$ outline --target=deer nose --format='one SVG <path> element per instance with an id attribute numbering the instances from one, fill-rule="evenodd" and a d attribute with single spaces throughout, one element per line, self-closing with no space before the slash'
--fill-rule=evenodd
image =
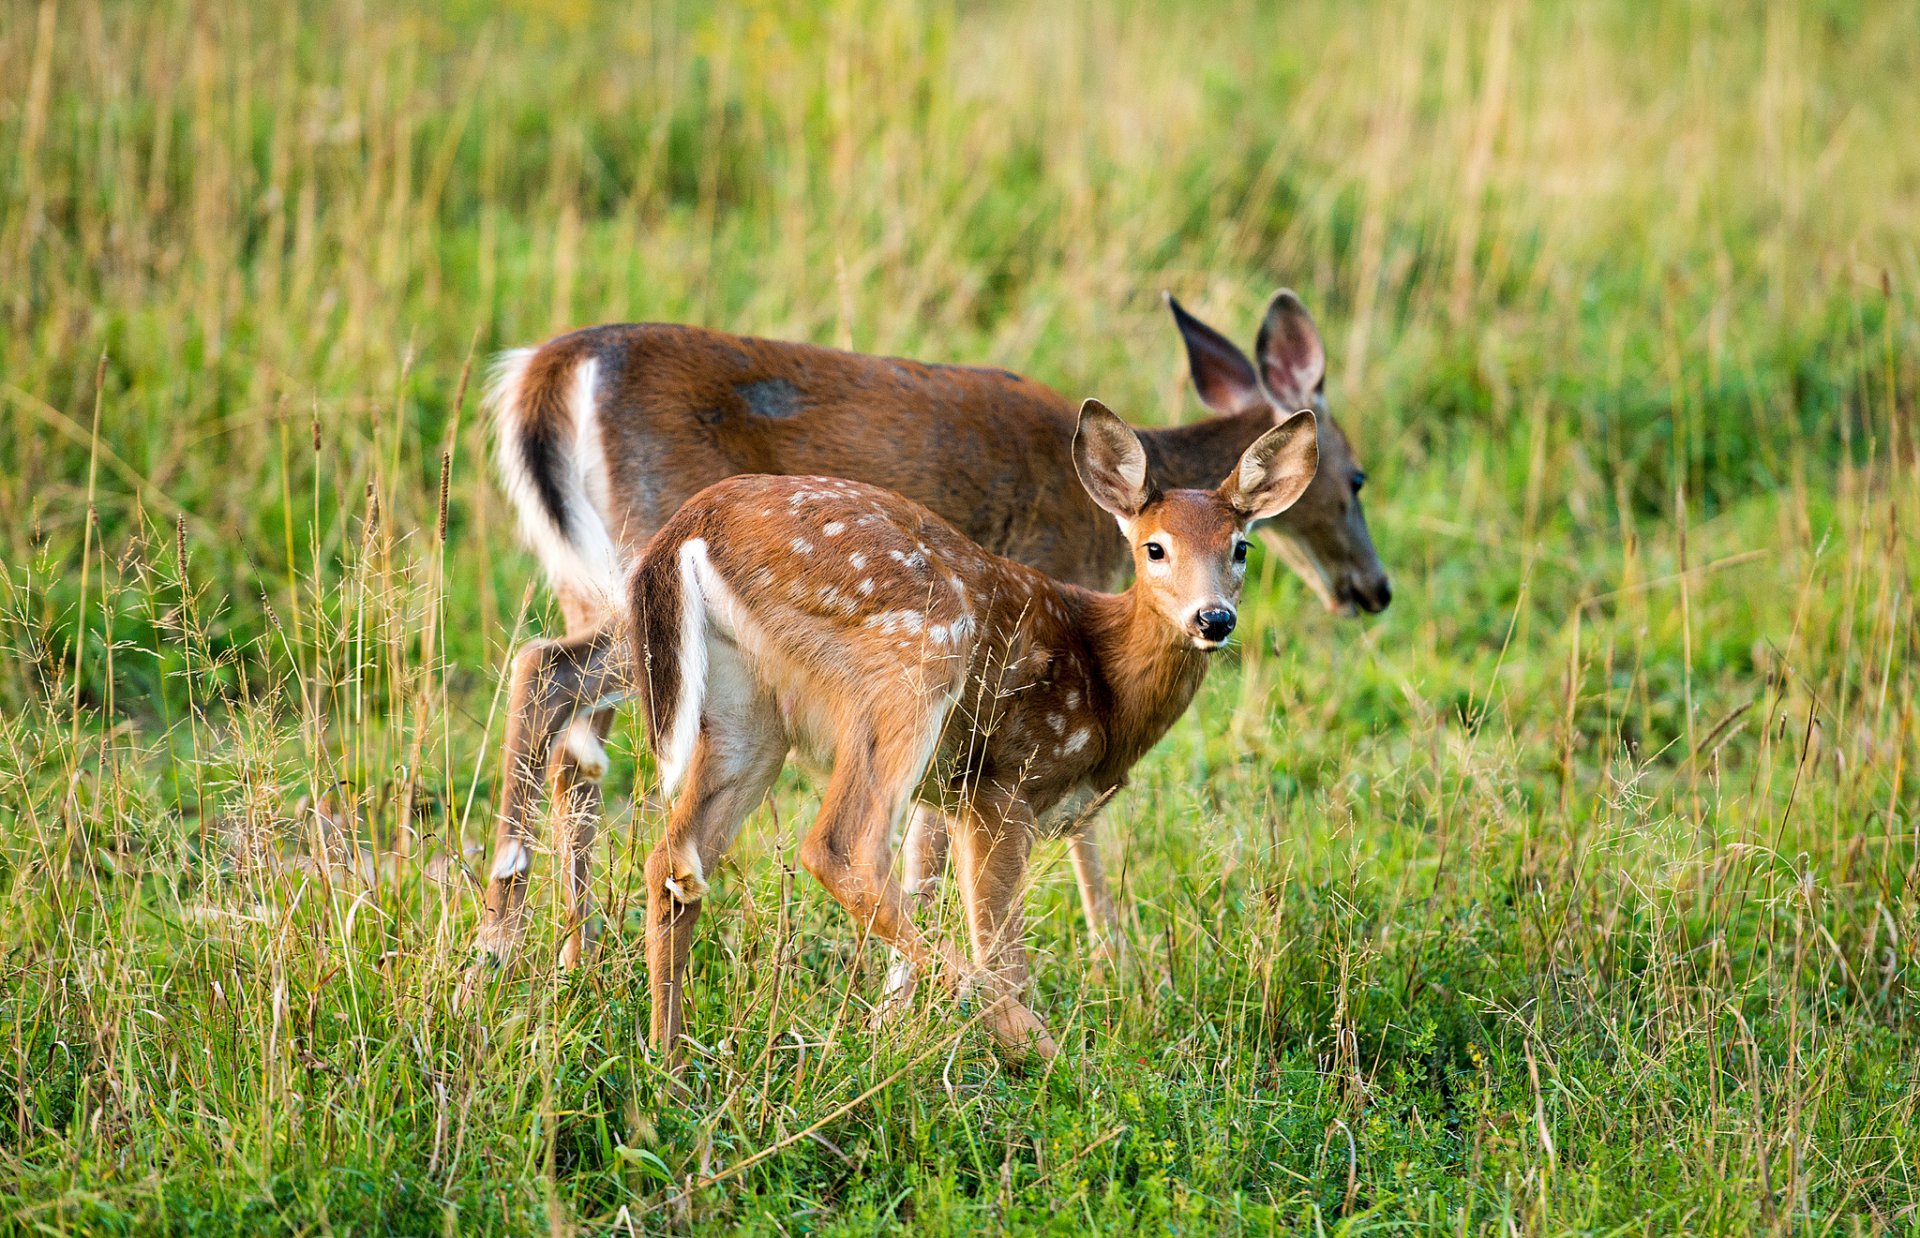
<path id="1" fill-rule="evenodd" d="M 1195 617 L 1195 621 L 1200 637 L 1209 642 L 1218 643 L 1227 639 L 1234 629 L 1236 622 L 1236 615 L 1233 610 L 1225 608 L 1210 608 L 1199 611 Z"/>

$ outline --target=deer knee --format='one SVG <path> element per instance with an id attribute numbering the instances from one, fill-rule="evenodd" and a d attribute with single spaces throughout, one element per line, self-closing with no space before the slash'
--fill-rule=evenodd
<path id="1" fill-rule="evenodd" d="M 849 858 L 837 839 L 816 832 L 809 834 L 802 840 L 799 857 L 802 865 L 813 877 L 830 890 L 835 888 L 843 875 L 850 867 Z"/>
<path id="2" fill-rule="evenodd" d="M 510 839 L 497 849 L 490 876 L 493 881 L 510 881 L 525 876 L 531 865 L 530 851 L 524 843 L 517 839 Z"/>
<path id="3" fill-rule="evenodd" d="M 605 775 L 609 766 L 609 758 L 590 713 L 577 714 L 567 727 L 564 748 L 573 765 L 577 777 L 598 783 Z"/>
<path id="4" fill-rule="evenodd" d="M 698 903 L 705 895 L 708 889 L 698 848 L 689 840 L 675 840 L 670 836 L 662 840 L 650 854 L 646 864 L 646 877 L 650 891 L 661 893 L 680 905 L 687 906 Z"/>

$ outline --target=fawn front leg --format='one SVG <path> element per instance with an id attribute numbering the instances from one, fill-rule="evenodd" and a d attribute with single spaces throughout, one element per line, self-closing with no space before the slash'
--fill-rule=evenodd
<path id="1" fill-rule="evenodd" d="M 903 845 L 902 870 L 904 889 L 912 899 L 917 920 L 938 893 L 940 881 L 946 867 L 951 834 L 949 820 L 937 809 L 917 804 L 912 815 Z M 912 964 L 896 950 L 888 974 L 882 1002 L 875 1012 L 898 1010 L 912 994 L 916 977 Z"/>
<path id="2" fill-rule="evenodd" d="M 995 1037 L 1017 1057 L 1053 1058 L 1059 1050 L 1039 1019 L 1020 1001 L 1029 981 L 1029 963 L 1024 937 L 1023 901 L 1035 824 L 1032 814 L 1018 801 L 998 806 L 972 805 L 964 814 L 955 840 L 961 890 L 967 911 L 975 958 L 985 990 L 979 999 L 990 1004 L 986 1020 Z"/>

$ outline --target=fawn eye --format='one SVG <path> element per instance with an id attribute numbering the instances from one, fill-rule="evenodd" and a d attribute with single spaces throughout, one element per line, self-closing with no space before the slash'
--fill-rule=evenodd
<path id="1" fill-rule="evenodd" d="M 1150 541 L 1145 544 L 1144 549 L 1149 560 L 1156 561 L 1163 561 L 1166 556 L 1165 548 L 1159 542 Z"/>
<path id="2" fill-rule="evenodd" d="M 1355 470 L 1351 476 L 1350 481 L 1352 491 L 1357 495 L 1363 487 L 1367 479 L 1367 475 L 1363 471 Z"/>
<path id="3" fill-rule="evenodd" d="M 1233 561 L 1237 564 L 1244 564 L 1247 559 L 1249 542 L 1241 541 L 1236 543 L 1233 549 Z"/>

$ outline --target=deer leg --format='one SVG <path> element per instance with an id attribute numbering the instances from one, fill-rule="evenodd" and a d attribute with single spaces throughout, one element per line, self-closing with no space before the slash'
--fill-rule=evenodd
<path id="1" fill-rule="evenodd" d="M 902 863 L 904 888 L 913 900 L 916 912 L 924 909 L 937 893 L 946 864 L 951 834 L 948 820 L 939 810 L 919 804 L 913 812 L 904 842 Z M 889 969 L 882 1008 L 895 1008 L 911 995 L 915 980 L 913 966 L 896 951 Z"/>
<path id="2" fill-rule="evenodd" d="M 646 948 L 652 1009 L 651 1042 L 671 1071 L 683 1065 L 679 1044 L 684 1024 L 684 988 L 693 933 L 707 889 L 707 875 L 729 849 L 744 819 L 758 806 L 777 777 L 789 746 L 775 702 L 761 698 L 732 647 L 716 641 L 708 646 L 708 683 L 700 733 L 663 836 L 646 861 Z"/>
<path id="3" fill-rule="evenodd" d="M 560 813 L 558 858 L 561 875 L 565 930 L 560 957 L 561 967 L 570 968 L 593 958 L 603 928 L 591 888 L 591 862 L 603 809 L 601 782 L 608 765 L 604 744 L 614 717 L 613 709 L 603 709 L 575 716 L 568 726 L 555 766 L 554 799 Z"/>
<path id="4" fill-rule="evenodd" d="M 983 999 L 992 1003 L 986 1020 L 997 1039 L 1017 1057 L 1051 1059 L 1059 1051 L 1040 1020 L 1019 1000 L 1029 981 L 1029 964 L 1024 938 L 1023 896 L 1035 826 L 1031 815 L 1018 802 L 999 806 L 972 805 L 962 821 L 956 846 L 961 892 L 966 907 L 976 963 L 985 988 Z"/>
<path id="5" fill-rule="evenodd" d="M 1119 914 L 1106 879 L 1097 832 L 1097 821 L 1088 821 L 1068 837 L 1069 851 L 1082 901 L 1091 940 L 1089 954 L 1094 963 L 1123 967 L 1128 956 L 1127 940 L 1121 930 Z"/>
<path id="6" fill-rule="evenodd" d="M 911 796 L 925 768 L 942 719 L 934 719 L 927 736 L 901 735 L 897 729 L 885 740 L 879 728 L 841 737 L 836 763 L 816 823 L 801 844 L 801 862 L 870 936 L 892 947 L 911 972 L 935 969 L 941 982 L 950 986 L 973 971 L 957 950 L 929 943 L 913 925 L 911 900 L 894 876 L 890 832 L 911 805 Z"/>
<path id="7" fill-rule="evenodd" d="M 621 682 L 620 643 L 612 627 L 601 627 L 556 641 L 533 642 L 514 657 L 504 747 L 504 772 L 495 848 L 478 939 L 482 960 L 499 965 L 511 960 L 524 934 L 524 905 L 532 859 L 533 823 L 552 760 L 555 741 L 584 708 L 615 693 Z M 574 753 L 555 778 L 570 800 L 577 786 L 594 781 Z M 597 812 L 597 785 L 590 796 Z"/>

